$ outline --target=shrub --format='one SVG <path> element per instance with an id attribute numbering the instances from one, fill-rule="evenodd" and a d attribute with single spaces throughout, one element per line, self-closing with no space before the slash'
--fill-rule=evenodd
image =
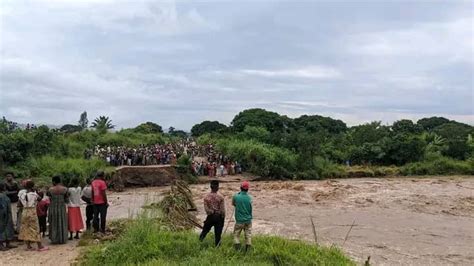
<path id="1" fill-rule="evenodd" d="M 86 178 L 96 173 L 97 170 L 106 168 L 106 163 L 102 160 L 69 159 L 56 158 L 51 156 L 44 156 L 42 157 L 30 159 L 16 167 L 16 172 L 21 173 L 25 178 L 26 176 L 33 177 L 38 182 L 42 184 L 50 184 L 52 175 L 61 174 L 64 178 L 63 183 L 68 186 L 68 181 L 73 177 L 78 177 L 82 183 Z"/>
<path id="2" fill-rule="evenodd" d="M 375 175 L 374 171 L 370 168 L 366 166 L 354 166 L 350 167 L 347 167 L 347 173 L 348 177 L 352 177 L 356 178 L 361 177 L 374 177 Z"/>
<path id="3" fill-rule="evenodd" d="M 427 161 L 412 163 L 406 165 L 401 168 L 401 174 L 406 175 L 439 175 L 446 174 L 450 175 L 459 174 L 464 174 L 469 175 L 474 174 L 474 165 L 473 160 L 463 161 L 453 159 L 445 157 L 438 157 L 438 158 Z"/>
<path id="4" fill-rule="evenodd" d="M 342 178 L 347 177 L 347 173 L 345 168 L 341 165 L 334 163 L 327 159 L 320 157 L 315 157 L 313 160 L 314 165 L 317 172 L 320 178 Z"/>
<path id="5" fill-rule="evenodd" d="M 234 160 L 236 160 L 242 164 L 244 168 L 255 174 L 265 177 L 276 178 L 291 178 L 296 169 L 296 164 L 297 156 L 286 149 L 279 148 L 268 144 L 265 144 L 252 140 L 222 139 L 217 142 L 217 146 L 220 151 Z"/>

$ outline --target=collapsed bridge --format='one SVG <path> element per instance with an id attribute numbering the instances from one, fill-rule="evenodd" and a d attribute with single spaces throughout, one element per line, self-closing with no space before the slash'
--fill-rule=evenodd
<path id="1" fill-rule="evenodd" d="M 172 165 L 152 165 L 148 166 L 123 166 L 117 167 L 113 176 L 112 179 L 113 186 L 115 190 L 122 190 L 126 187 L 138 187 L 161 186 L 169 185 L 175 180 L 179 178 L 176 168 Z"/>

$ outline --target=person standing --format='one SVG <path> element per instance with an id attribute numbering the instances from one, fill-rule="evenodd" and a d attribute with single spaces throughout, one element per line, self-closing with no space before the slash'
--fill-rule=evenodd
<path id="1" fill-rule="evenodd" d="M 16 207 L 17 207 L 17 210 L 16 215 L 17 213 L 16 219 L 17 217 L 16 224 L 16 231 L 18 234 L 21 230 L 22 220 L 23 205 L 23 202 L 20 200 L 18 200 Z M 31 181 L 29 179 L 25 179 L 21 181 L 21 188 L 18 193 L 17 198 L 19 199 L 22 197 L 27 193 L 26 185 L 28 181 Z"/>
<path id="2" fill-rule="evenodd" d="M 241 246 L 240 243 L 240 235 L 243 229 L 245 237 L 245 251 L 249 251 L 251 247 L 251 242 L 252 218 L 252 198 L 249 194 L 248 196 L 249 184 L 248 180 L 241 183 L 241 191 L 233 196 L 232 204 L 235 208 L 235 225 L 233 234 L 234 236 L 234 246 L 236 250 L 239 250 Z"/>
<path id="3" fill-rule="evenodd" d="M 86 207 L 86 228 L 88 231 L 91 227 L 91 223 L 93 219 L 94 211 L 92 201 L 92 193 L 91 182 L 91 178 L 88 178 L 86 181 L 87 184 L 82 191 L 81 195 L 81 199 L 87 204 Z"/>
<path id="4" fill-rule="evenodd" d="M 16 247 L 9 243 L 13 240 L 14 232 L 12 214 L 11 206 L 10 197 L 7 196 L 7 192 L 5 183 L 0 182 L 0 251 L 5 251 L 12 248 Z"/>
<path id="5" fill-rule="evenodd" d="M 103 171 L 99 171 L 96 177 L 91 185 L 92 189 L 92 199 L 94 211 L 93 225 L 94 229 L 94 233 L 99 231 L 105 234 L 106 221 L 108 202 L 106 193 L 107 187 L 105 180 L 104 182 L 105 175 Z M 99 225 L 99 220 L 100 222 L 100 228 Z M 100 220 L 99 218 L 100 215 Z"/>
<path id="6" fill-rule="evenodd" d="M 28 180 L 25 185 L 26 193 L 23 193 L 19 199 L 21 202 L 23 207 L 22 218 L 22 223 L 20 231 L 18 237 L 18 239 L 25 241 L 27 250 L 33 250 L 31 243 L 37 243 L 37 251 L 45 251 L 49 249 L 42 245 L 42 240 L 41 238 L 38 220 L 37 221 L 36 207 L 38 203 L 39 196 L 34 190 L 34 181 Z"/>
<path id="7" fill-rule="evenodd" d="M 81 188 L 79 185 L 79 181 L 77 178 L 73 178 L 71 183 L 71 187 L 68 188 L 69 199 L 68 206 L 68 228 L 70 235 L 69 240 L 73 240 L 73 234 L 75 231 L 75 239 L 79 239 L 79 233 L 84 227 L 84 225 L 80 208 L 81 200 Z"/>
<path id="8" fill-rule="evenodd" d="M 15 181 L 14 180 L 14 174 L 11 172 L 7 172 L 9 173 L 6 173 L 5 183 L 4 183 L 6 191 L 6 195 L 10 200 L 11 206 L 12 206 L 16 216 L 15 215 L 16 221 L 15 219 L 16 232 L 18 232 L 20 226 L 21 218 L 20 220 L 21 215 L 21 211 L 18 205 L 18 194 L 20 190 L 20 188 L 19 184 Z"/>
<path id="9" fill-rule="evenodd" d="M 62 244 L 66 243 L 68 235 L 68 221 L 66 211 L 66 202 L 68 201 L 68 197 L 67 188 L 61 185 L 61 177 L 56 175 L 52 179 L 53 186 L 50 188 L 48 193 L 50 197 L 50 205 L 48 213 L 49 229 L 49 237 L 52 244 Z"/>
<path id="10" fill-rule="evenodd" d="M 212 180 L 210 183 L 211 192 L 206 195 L 204 199 L 204 206 L 207 216 L 206 220 L 204 222 L 204 226 L 199 238 L 200 241 L 203 241 L 211 229 L 214 226 L 215 242 L 216 247 L 220 245 L 222 232 L 224 226 L 225 216 L 225 206 L 224 197 L 218 192 L 219 188 L 219 182 L 216 180 Z"/>
<path id="11" fill-rule="evenodd" d="M 40 232 L 42 235 L 44 238 L 47 230 L 47 214 L 48 208 L 50 203 L 49 198 L 44 198 L 44 194 L 41 190 L 38 194 L 39 198 L 38 199 L 38 203 L 36 209 L 37 214 L 38 218 Z"/>

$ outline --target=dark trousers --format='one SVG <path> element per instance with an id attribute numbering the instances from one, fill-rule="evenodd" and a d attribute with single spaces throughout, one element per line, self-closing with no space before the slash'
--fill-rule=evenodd
<path id="1" fill-rule="evenodd" d="M 39 224 L 40 233 L 45 234 L 45 233 L 47 229 L 47 216 L 38 216 L 38 220 Z"/>
<path id="2" fill-rule="evenodd" d="M 105 204 L 94 204 L 93 207 L 93 211 L 94 213 L 93 218 L 93 222 L 94 232 L 96 232 L 100 231 L 103 233 L 105 233 L 106 218 L 107 214 L 107 210 L 108 206 Z M 100 229 L 99 226 L 99 214 L 100 216 Z"/>
<path id="3" fill-rule="evenodd" d="M 88 231 L 91 227 L 91 223 L 93 219 L 94 215 L 94 206 L 89 204 L 86 207 L 86 228 Z"/>
<path id="4" fill-rule="evenodd" d="M 225 218 L 223 215 L 217 214 L 211 214 L 213 215 L 208 215 L 204 223 L 203 229 L 200 235 L 199 239 L 202 241 L 206 236 L 208 234 L 212 227 L 214 227 L 215 241 L 215 245 L 217 246 L 220 244 L 222 232 L 223 230 Z"/>

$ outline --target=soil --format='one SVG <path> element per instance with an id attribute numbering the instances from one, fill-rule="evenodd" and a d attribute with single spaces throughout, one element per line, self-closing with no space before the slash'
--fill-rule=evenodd
<path id="1" fill-rule="evenodd" d="M 474 242 L 474 176 L 465 177 L 455 176 L 450 177 L 410 178 L 366 178 L 317 181 L 281 182 L 251 182 L 250 194 L 254 197 L 254 210 L 253 233 L 258 234 L 272 234 L 311 242 L 315 241 L 310 218 L 314 221 L 318 243 L 325 245 L 336 245 L 361 264 L 370 256 L 372 265 L 472 265 L 474 261 L 474 250 L 471 246 Z M 75 260 L 78 253 L 77 240 L 61 246 L 50 246 L 50 251 L 40 253 L 24 251 L 24 246 L 2 253 L 1 264 L 44 265 L 67 265 Z M 109 219 L 133 217 L 139 210 L 141 206 L 158 200 L 167 189 L 166 187 L 128 189 L 124 192 L 110 193 Z M 233 224 L 231 220 L 232 209 L 230 199 L 240 186 L 238 182 L 221 183 L 221 192 L 226 198 L 227 211 L 226 228 L 228 234 L 232 231 Z M 198 207 L 198 216 L 202 221 L 205 217 L 201 199 L 208 191 L 208 185 L 195 185 L 191 187 Z"/>

